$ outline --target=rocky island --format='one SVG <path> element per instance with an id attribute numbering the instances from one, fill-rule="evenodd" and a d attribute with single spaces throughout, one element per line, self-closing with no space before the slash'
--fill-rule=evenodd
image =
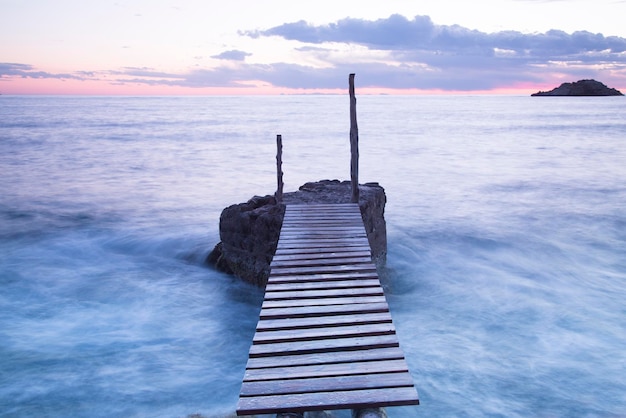
<path id="1" fill-rule="evenodd" d="M 264 287 L 269 276 L 271 262 L 277 246 L 286 204 L 329 203 L 349 203 L 351 198 L 351 185 L 350 181 L 327 180 L 303 184 L 298 191 L 285 193 L 280 204 L 274 196 L 255 196 L 247 202 L 229 206 L 222 211 L 219 225 L 220 241 L 207 257 L 206 263 L 222 271 L 236 276 L 253 284 Z M 387 249 L 386 226 L 384 215 L 386 196 L 383 188 L 377 183 L 359 184 L 359 205 L 372 253 L 372 259 L 377 265 L 385 262 Z"/>
<path id="2" fill-rule="evenodd" d="M 625 95 L 615 88 L 610 88 L 598 81 L 591 79 L 584 79 L 586 80 L 581 80 L 571 83 L 563 83 L 558 87 L 550 91 L 545 92 L 541 91 L 530 95 L 533 96 L 621 96 Z"/>

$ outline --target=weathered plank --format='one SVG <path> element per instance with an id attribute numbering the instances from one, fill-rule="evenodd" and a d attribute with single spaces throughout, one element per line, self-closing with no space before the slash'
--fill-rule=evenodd
<path id="1" fill-rule="evenodd" d="M 317 306 L 342 305 L 353 304 L 387 303 L 384 296 L 355 296 L 353 297 L 334 297 L 310 299 L 300 299 L 294 300 L 290 299 L 280 300 L 265 300 L 262 305 L 262 309 L 269 308 L 277 308 L 281 307 L 285 308 L 292 307 Z"/>
<path id="2" fill-rule="evenodd" d="M 278 249 L 309 248 L 319 248 L 335 246 L 346 247 L 361 247 L 368 244 L 367 238 L 363 238 L 323 237 L 321 238 L 293 239 L 285 238 L 287 239 L 279 239 L 277 246 Z"/>
<path id="3" fill-rule="evenodd" d="M 294 366 L 319 365 L 342 363 L 354 363 L 363 361 L 403 359 L 404 355 L 402 351 L 399 347 L 390 347 L 374 349 L 354 350 L 338 352 L 327 352 L 308 354 L 289 355 L 270 357 L 261 357 L 249 358 L 246 366 L 247 370 L 253 369 L 279 367 Z"/>
<path id="4" fill-rule="evenodd" d="M 410 405 L 414 405 L 419 403 L 415 389 L 411 387 L 394 388 L 386 388 L 346 391 L 319 392 L 311 393 L 253 397 L 241 397 L 237 407 L 237 414 L 245 415 L 286 412 L 300 412 L 335 409 L 356 409 Z"/>
<path id="5" fill-rule="evenodd" d="M 327 289 L 322 289 L 291 291 L 269 291 L 265 293 L 265 301 L 289 299 L 292 300 L 328 298 L 335 297 L 368 296 L 381 296 L 384 294 L 382 289 L 379 285 L 374 287 L 337 288 Z"/>
<path id="6" fill-rule="evenodd" d="M 289 260 L 285 261 L 277 260 L 272 262 L 272 269 L 284 267 L 296 267 L 319 266 L 330 266 L 350 264 L 357 264 L 372 263 L 370 255 L 363 257 L 337 257 L 306 259 Z"/>
<path id="7" fill-rule="evenodd" d="M 281 236 L 292 234 L 302 233 L 302 232 L 314 234 L 326 233 L 337 234 L 365 233 L 365 230 L 363 226 L 356 223 L 350 225 L 346 225 L 346 222 L 342 220 L 341 222 L 333 223 L 327 222 L 326 226 L 319 223 L 317 223 L 310 228 L 310 225 L 301 223 L 283 224 L 281 234 Z"/>
<path id="8" fill-rule="evenodd" d="M 322 377 L 343 376 L 365 374 L 394 373 L 403 372 L 408 372 L 408 368 L 404 359 L 396 359 L 392 360 L 342 363 L 323 365 L 300 366 L 257 369 L 247 372 L 244 377 L 244 381 L 260 381 L 297 379 L 301 378 Z"/>
<path id="9" fill-rule="evenodd" d="M 371 254 L 369 244 L 363 243 L 362 245 L 346 247 L 343 246 L 339 247 L 324 247 L 292 248 L 287 248 L 277 249 L 274 257 L 286 256 L 290 255 L 321 254 L 336 253 L 359 252 L 367 252 Z"/>
<path id="10" fill-rule="evenodd" d="M 374 323 L 376 324 L 346 325 L 321 328 L 315 328 L 291 330 L 271 330 L 256 332 L 253 340 L 253 344 L 269 344 L 289 342 L 324 340 L 331 338 L 345 338 L 386 335 L 395 334 L 395 329 L 392 323 Z"/>
<path id="11" fill-rule="evenodd" d="M 291 267 L 281 267 L 271 268 L 270 275 L 283 275 L 306 274 L 329 273 L 353 272 L 376 271 L 375 266 L 370 263 L 359 263 L 361 264 L 329 266 L 313 266 Z"/>
<path id="12" fill-rule="evenodd" d="M 280 283 L 268 283 L 266 286 L 266 292 L 289 291 L 317 290 L 326 289 L 349 288 L 374 287 L 380 287 L 380 282 L 374 278 L 370 278 L 368 279 L 336 280 L 332 281 L 327 280 L 325 281 L 313 281 L 309 282 L 300 280 L 296 282 Z"/>
<path id="13" fill-rule="evenodd" d="M 329 409 L 348 409 L 419 404 L 418 398 L 403 355 L 376 270 L 358 205 L 354 204 L 330 205 L 288 205 L 286 211 L 276 252 L 273 259 L 257 328 L 250 351 L 237 409 L 237 415 L 311 411 Z"/>
<path id="14" fill-rule="evenodd" d="M 268 283 L 276 284 L 281 283 L 293 283 L 312 282 L 319 281 L 319 282 L 349 280 L 356 281 L 375 278 L 373 279 L 379 280 L 375 269 L 368 269 L 368 270 L 357 272 L 347 272 L 325 273 L 293 274 L 287 274 L 278 276 L 269 276 Z"/>
<path id="15" fill-rule="evenodd" d="M 331 352 L 368 349 L 394 347 L 399 347 L 399 341 L 394 333 L 389 335 L 340 338 L 334 338 L 321 340 L 289 342 L 284 342 L 272 344 L 253 344 L 250 349 L 249 356 L 252 357 L 275 356 L 301 354 L 310 354 L 324 352 Z"/>
<path id="16" fill-rule="evenodd" d="M 310 328 L 326 327 L 349 324 L 356 325 L 393 322 L 390 313 L 386 312 L 378 313 L 363 313 L 348 315 L 319 316 L 299 318 L 291 318 L 259 320 L 256 331 L 279 330 L 291 330 L 301 328 L 311 329 Z"/>
<path id="17" fill-rule="evenodd" d="M 340 314 L 355 314 L 364 313 L 387 312 L 389 311 L 385 298 L 378 298 L 377 302 L 344 304 L 303 306 L 283 307 L 264 307 L 260 312 L 260 319 L 296 318 L 315 316 L 330 316 Z"/>
<path id="18" fill-rule="evenodd" d="M 378 374 L 358 375 L 350 374 L 330 377 L 312 378 L 305 378 L 286 380 L 264 381 L 244 381 L 241 391 L 241 396 L 260 396 L 303 393 L 320 392 L 327 392 L 347 390 L 356 390 L 397 387 L 409 387 L 413 385 L 412 379 L 408 373 L 376 373 Z"/>
<path id="19" fill-rule="evenodd" d="M 272 263 L 300 260 L 306 260 L 329 259 L 340 258 L 363 257 L 369 257 L 371 261 L 371 254 L 369 250 L 353 249 L 349 247 L 344 249 L 336 249 L 331 251 L 321 252 L 298 252 L 287 254 L 280 253 L 273 256 Z"/>

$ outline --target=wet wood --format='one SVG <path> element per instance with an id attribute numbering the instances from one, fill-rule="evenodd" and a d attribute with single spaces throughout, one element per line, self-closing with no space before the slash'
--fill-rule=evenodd
<path id="1" fill-rule="evenodd" d="M 262 309 L 268 308 L 291 307 L 304 307 L 338 305 L 359 304 L 382 303 L 386 303 L 386 299 L 383 295 L 379 296 L 371 296 L 338 297 L 332 297 L 309 299 L 295 299 L 265 300 L 262 305 Z"/>
<path id="2" fill-rule="evenodd" d="M 382 407 L 412 405 L 419 403 L 414 387 L 391 388 L 322 392 L 254 397 L 240 397 L 237 410 L 242 411 L 241 415 L 260 414 L 295 411 L 299 412 L 338 409 L 356 409 Z"/>
<path id="3" fill-rule="evenodd" d="M 279 318 L 321 317 L 326 316 L 340 314 L 355 314 L 362 313 L 385 312 L 389 311 L 385 298 L 379 298 L 376 302 L 353 304 L 323 305 L 288 307 L 264 307 L 260 313 L 260 319 Z"/>
<path id="4" fill-rule="evenodd" d="M 395 334 L 392 335 L 352 337 L 344 338 L 333 338 L 301 342 L 283 342 L 272 344 L 253 344 L 250 349 L 249 354 L 250 357 L 259 357 L 302 354 L 310 354 L 324 352 L 332 352 L 347 351 L 361 349 L 368 349 L 394 347 L 398 347 L 399 343 Z"/>
<path id="5" fill-rule="evenodd" d="M 380 361 L 398 359 L 403 359 L 404 355 L 401 349 L 397 347 L 385 348 L 324 353 L 306 354 L 250 358 L 247 364 L 247 370 L 277 367 L 295 366 L 320 365 L 355 362 L 379 360 Z"/>
<path id="6" fill-rule="evenodd" d="M 340 363 L 321 366 L 317 365 L 309 366 L 291 366 L 260 369 L 248 372 L 244 377 L 244 382 L 257 381 L 264 381 L 269 384 L 273 380 L 285 380 L 284 375 L 289 375 L 290 379 L 299 379 L 340 376 L 366 375 L 371 374 L 394 373 L 407 372 L 408 368 L 404 359 L 392 359 L 394 360 L 377 361 Z M 359 387 L 352 387 L 356 389 Z"/>
<path id="7" fill-rule="evenodd" d="M 266 292 L 291 291 L 313 290 L 345 288 L 377 287 L 379 287 L 379 281 L 374 278 L 369 279 L 351 280 L 339 281 L 341 280 L 331 281 L 311 281 L 313 282 L 302 281 L 287 283 L 268 283 L 266 287 Z"/>
<path id="8" fill-rule="evenodd" d="M 283 192 L 284 184 L 283 180 L 282 161 L 282 136 L 277 134 L 277 153 L 276 157 L 277 165 L 277 190 L 275 196 L 277 202 L 281 204 L 283 197 Z"/>
<path id="9" fill-rule="evenodd" d="M 350 169 L 351 179 L 351 187 L 352 191 L 351 200 L 352 203 L 359 203 L 359 189 L 358 185 L 359 171 L 358 161 L 359 163 L 358 132 L 355 87 L 354 82 L 355 74 L 349 74 L 350 116 L 350 137 L 351 159 Z"/>
<path id="10" fill-rule="evenodd" d="M 322 327 L 328 327 L 347 324 L 356 325 L 379 323 L 392 323 L 391 315 L 387 312 L 382 313 L 363 313 L 348 315 L 332 315 L 320 317 L 288 318 L 278 319 L 260 320 L 257 325 L 257 331 L 280 330 L 292 330 L 302 328 L 308 329 Z"/>
<path id="11" fill-rule="evenodd" d="M 288 205 L 276 253 L 270 266 L 271 270 L 241 389 L 237 414 L 274 414 L 331 409 L 357 409 L 401 405 L 416 405 L 419 401 L 401 349 L 385 297 L 371 255 L 358 204 L 338 205 Z"/>

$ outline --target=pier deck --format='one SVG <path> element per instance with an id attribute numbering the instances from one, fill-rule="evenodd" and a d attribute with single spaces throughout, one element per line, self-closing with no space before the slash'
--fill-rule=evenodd
<path id="1" fill-rule="evenodd" d="M 401 350 L 386 300 L 374 264 L 358 204 L 334 204 L 330 205 L 288 205 L 286 211 L 276 253 L 274 257 L 257 328 L 250 351 L 237 408 L 237 415 L 263 414 L 338 409 L 355 409 L 419 404 L 418 396 Z"/>

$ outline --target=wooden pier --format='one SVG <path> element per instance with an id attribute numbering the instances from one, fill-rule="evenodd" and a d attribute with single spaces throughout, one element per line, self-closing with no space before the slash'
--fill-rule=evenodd
<path id="1" fill-rule="evenodd" d="M 258 324 L 250 351 L 237 408 L 237 415 L 266 414 L 341 409 L 358 409 L 419 404 L 418 396 L 397 338 L 387 303 L 376 271 L 358 204 L 331 204 L 325 205 L 287 205 L 277 250 L 273 260 Z"/>

